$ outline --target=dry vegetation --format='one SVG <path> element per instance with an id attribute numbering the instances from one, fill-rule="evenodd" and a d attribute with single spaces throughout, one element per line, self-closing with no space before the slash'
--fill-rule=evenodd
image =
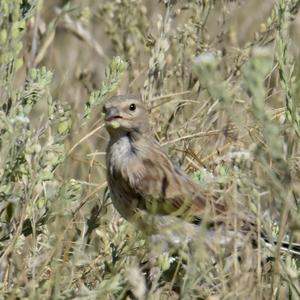
<path id="1" fill-rule="evenodd" d="M 269 236 L 280 240 L 300 241 L 300 156 L 299 152 L 300 120 L 298 111 L 300 88 L 299 63 L 300 29 L 299 0 L 191 0 L 187 1 L 97 0 L 0 0 L 0 288 L 0 299 L 300 299 L 300 259 L 280 251 L 275 244 L 268 250 L 258 241 L 258 250 L 253 250 L 248 243 L 243 246 L 244 257 L 240 260 L 235 246 L 229 254 L 219 249 L 212 255 L 207 253 L 200 238 L 197 249 L 170 249 L 170 253 L 157 253 L 157 257 L 149 257 L 152 252 L 143 235 L 120 217 L 113 209 L 106 188 L 104 157 L 107 140 L 99 105 L 109 94 L 126 92 L 141 95 L 149 107 L 156 137 L 173 159 L 198 181 L 227 199 L 231 205 L 233 216 L 245 216 L 254 219 L 257 227 L 265 230 Z M 273 256 L 272 261 L 259 262 L 265 256 Z M 155 261 L 149 271 L 148 260 Z"/>

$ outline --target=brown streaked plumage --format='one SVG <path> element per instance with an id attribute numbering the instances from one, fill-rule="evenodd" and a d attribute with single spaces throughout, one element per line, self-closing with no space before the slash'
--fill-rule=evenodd
<path id="1" fill-rule="evenodd" d="M 120 214 L 126 219 L 132 222 L 136 222 L 142 229 L 153 234 L 161 233 L 165 231 L 172 242 L 179 243 L 193 239 L 199 232 L 199 226 L 194 225 L 204 220 L 206 224 L 216 225 L 207 230 L 207 240 L 209 244 L 217 237 L 217 244 L 227 244 L 233 239 L 239 238 L 239 242 L 251 244 L 255 242 L 257 235 L 256 228 L 250 221 L 243 218 L 238 221 L 238 229 L 235 217 L 225 218 L 227 208 L 219 200 L 207 193 L 178 167 L 173 164 L 153 136 L 150 129 L 148 112 L 140 99 L 133 96 L 115 96 L 106 101 L 103 106 L 106 128 L 110 135 L 110 139 L 107 149 L 106 161 L 107 169 L 107 179 L 113 204 Z M 300 248 L 300 244 L 292 245 L 298 254 Z M 262 234 L 263 239 L 268 243 L 267 238 Z M 235 222 L 234 231 L 231 222 Z M 288 246 L 283 243 L 283 247 Z"/>
<path id="2" fill-rule="evenodd" d="M 208 218 L 220 213 L 225 208 L 216 202 L 211 201 L 209 195 L 205 194 L 203 190 L 178 167 L 173 164 L 152 135 L 149 124 L 149 116 L 146 108 L 138 98 L 131 96 L 116 96 L 108 100 L 103 107 L 105 118 L 106 127 L 110 135 L 110 140 L 107 149 L 106 163 L 107 167 L 107 177 L 113 203 L 116 208 L 125 219 L 132 221 L 138 213 L 144 216 L 172 216 L 172 220 L 183 219 L 193 222 L 199 222 L 206 214 Z"/>

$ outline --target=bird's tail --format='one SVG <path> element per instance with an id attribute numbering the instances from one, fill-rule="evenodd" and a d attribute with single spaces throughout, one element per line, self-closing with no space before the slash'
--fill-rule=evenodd
<path id="1" fill-rule="evenodd" d="M 293 243 L 286 241 L 282 241 L 281 244 L 280 248 L 281 252 L 291 254 L 292 256 L 296 256 L 300 258 L 300 243 Z M 274 249 L 274 245 L 275 247 L 278 243 L 279 242 L 275 241 L 271 243 L 268 239 L 264 238 L 265 242 L 267 247 Z"/>
<path id="2" fill-rule="evenodd" d="M 284 240 L 281 244 L 281 247 L 282 251 L 290 253 L 294 255 L 296 255 L 300 257 L 300 243 L 292 243 L 285 241 Z"/>

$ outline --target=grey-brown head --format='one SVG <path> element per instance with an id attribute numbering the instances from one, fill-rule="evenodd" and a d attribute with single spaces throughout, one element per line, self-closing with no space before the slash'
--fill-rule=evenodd
<path id="1" fill-rule="evenodd" d="M 149 116 L 146 108 L 142 102 L 138 97 L 126 95 L 116 96 L 112 97 L 105 102 L 103 106 L 103 112 L 105 116 L 105 122 L 106 128 L 109 133 L 111 137 L 115 137 L 125 135 L 132 132 L 137 132 L 143 134 L 149 132 Z"/>

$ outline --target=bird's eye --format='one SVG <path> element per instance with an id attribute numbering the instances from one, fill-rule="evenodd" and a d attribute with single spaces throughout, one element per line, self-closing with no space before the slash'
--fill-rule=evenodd
<path id="1" fill-rule="evenodd" d="M 106 108 L 104 105 L 102 108 L 102 113 L 106 114 L 107 109 Z"/>
<path id="2" fill-rule="evenodd" d="M 134 111 L 136 108 L 136 106 L 133 102 L 131 105 L 130 103 L 129 109 L 130 111 Z"/>

